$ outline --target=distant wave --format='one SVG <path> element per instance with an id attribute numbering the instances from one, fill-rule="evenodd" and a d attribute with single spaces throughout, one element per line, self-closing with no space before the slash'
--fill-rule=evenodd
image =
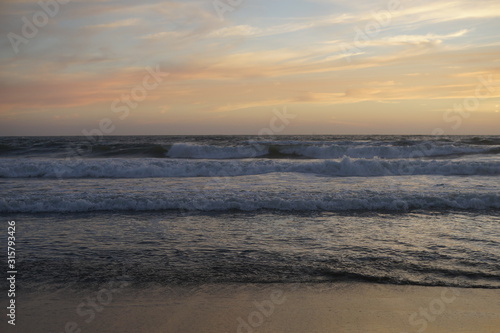
<path id="1" fill-rule="evenodd" d="M 500 138 L 496 137 L 471 137 L 473 138 L 465 139 L 464 141 L 465 143 L 477 145 L 500 145 Z"/>
<path id="2" fill-rule="evenodd" d="M 76 160 L 44 159 L 0 159 L 0 178 L 141 178 L 164 177 L 218 177 L 252 175 L 264 174 L 276 172 L 291 172 L 323 175 L 337 177 L 347 177 L 351 176 L 364 177 L 404 175 L 500 175 L 500 163 L 496 161 L 450 160 L 432 160 L 418 159 L 408 160 L 354 159 L 346 157 L 340 160 L 273 160 L 267 159 L 227 160 L 197 160 L 165 159 L 80 159 Z"/>
<path id="3" fill-rule="evenodd" d="M 242 146 L 230 147 L 224 146 L 202 145 L 183 143 L 176 143 L 171 147 L 166 155 L 169 157 L 178 158 L 207 159 L 227 159 L 250 158 L 266 155 L 268 151 L 265 146 L 258 145 L 252 146 Z"/>
<path id="4" fill-rule="evenodd" d="M 144 144 L 142 145 L 123 146 L 107 145 L 100 145 L 90 146 L 87 150 L 88 156 L 93 157 L 150 157 L 163 158 L 169 149 L 159 145 L 154 145 Z"/>
<path id="5" fill-rule="evenodd" d="M 0 156 L 7 157 L 70 158 L 163 158 L 188 159 L 241 159 L 256 158 L 279 159 L 338 159 L 343 157 L 360 158 L 400 159 L 407 158 L 438 158 L 462 156 L 478 154 L 500 154 L 500 145 L 494 145 L 497 141 L 490 139 L 471 139 L 472 144 L 439 142 L 435 143 L 424 141 L 415 142 L 406 140 L 387 142 L 382 141 L 372 142 L 357 141 L 321 142 L 301 142 L 292 140 L 276 142 L 270 141 L 249 141 L 245 143 L 240 142 L 232 147 L 228 141 L 221 144 L 202 144 L 183 142 L 168 144 L 134 143 L 115 143 L 90 145 L 80 144 L 70 147 L 60 143 L 42 143 L 30 146 L 17 146 L 10 144 L 0 144 Z"/>
<path id="6" fill-rule="evenodd" d="M 316 159 L 337 159 L 345 156 L 355 158 L 379 158 L 390 159 L 411 158 L 432 157 L 456 155 L 479 154 L 499 154 L 499 148 L 495 149 L 480 147 L 463 146 L 453 145 L 436 145 L 423 143 L 415 145 L 376 145 L 355 145 L 350 143 L 340 144 L 309 145 L 299 144 L 262 144 L 254 143 L 253 145 L 229 147 L 223 146 L 202 145 L 183 143 L 175 143 L 168 151 L 166 155 L 172 158 L 209 159 L 234 159 L 262 157 L 265 158 L 293 158 Z"/>

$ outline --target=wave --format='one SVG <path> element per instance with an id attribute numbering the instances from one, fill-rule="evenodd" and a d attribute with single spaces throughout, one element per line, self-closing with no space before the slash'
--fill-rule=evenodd
<path id="1" fill-rule="evenodd" d="M 0 153 L 4 152 L 8 152 L 9 151 L 14 150 L 14 149 L 11 145 L 1 144 L 0 145 Z"/>
<path id="2" fill-rule="evenodd" d="M 36 142 L 32 144 L 16 145 L 12 143 L 6 144 L 0 144 L 0 156 L 9 157 L 88 158 L 142 158 L 146 157 L 157 158 L 196 159 L 244 159 L 248 158 L 289 159 L 338 159 L 345 156 L 353 158 L 379 158 L 388 159 L 453 157 L 480 154 L 492 155 L 500 154 L 500 145 L 494 145 L 498 141 L 491 139 L 480 138 L 469 144 L 459 143 L 406 140 L 387 141 L 306 141 L 288 140 L 274 141 L 270 140 L 258 141 L 236 141 L 233 146 L 230 141 L 206 143 L 180 142 L 162 143 L 156 142 L 152 143 L 116 142 L 94 144 L 76 143 L 71 144 L 60 142 L 53 143 L 45 142 Z"/>
<path id="3" fill-rule="evenodd" d="M 148 157 L 163 158 L 168 151 L 168 149 L 160 145 L 140 145 L 132 146 L 118 147 L 111 145 L 95 145 L 97 146 L 92 146 L 87 150 L 91 151 L 90 156 L 95 157 Z"/>
<path id="4" fill-rule="evenodd" d="M 434 145 L 430 143 L 409 144 L 406 141 L 388 145 L 375 145 L 344 143 L 328 144 L 320 145 L 255 143 L 244 146 L 236 146 L 232 147 L 181 143 L 174 144 L 169 150 L 166 156 L 173 158 L 206 159 L 230 159 L 262 157 L 267 158 L 296 158 L 319 159 L 337 159 L 345 156 L 355 158 L 382 158 L 387 159 L 439 157 L 474 154 L 499 154 L 498 148 L 488 149 L 489 148 L 454 145 Z"/>
<path id="5" fill-rule="evenodd" d="M 337 159 L 346 156 L 354 158 L 379 158 L 390 159 L 413 158 L 420 158 L 453 155 L 476 154 L 485 152 L 486 150 L 469 147 L 463 147 L 450 145 L 444 146 L 437 146 L 421 144 L 416 146 L 360 146 L 356 147 L 346 146 L 328 146 L 284 147 L 279 150 L 285 154 L 293 154 L 310 158 L 319 159 Z"/>
<path id="6" fill-rule="evenodd" d="M 9 213 L 87 212 L 104 211 L 159 211 L 170 210 L 215 212 L 220 211 L 257 211 L 261 210 L 337 212 L 350 211 L 394 211 L 405 212 L 415 210 L 485 210 L 500 209 L 500 195 L 488 193 L 483 194 L 471 193 L 441 193 L 413 195 L 402 195 L 387 193 L 379 193 L 369 196 L 364 193 L 358 193 L 347 197 L 321 194 L 304 194 L 302 198 L 284 195 L 279 196 L 271 192 L 266 193 L 258 192 L 247 193 L 215 191 L 208 193 L 203 192 L 193 193 L 174 194 L 164 193 L 123 193 L 119 195 L 115 193 L 102 193 L 91 195 L 84 193 L 61 196 L 45 196 L 36 194 L 19 197 L 8 197 L 0 199 L 0 212 Z"/>
<path id="7" fill-rule="evenodd" d="M 268 151 L 265 146 L 260 145 L 248 146 L 239 146 L 233 147 L 206 145 L 200 145 L 185 143 L 177 143 L 170 148 L 166 156 L 173 158 L 209 159 L 234 159 L 258 157 L 266 155 Z"/>
<path id="8" fill-rule="evenodd" d="M 61 179 L 72 178 L 142 178 L 177 177 L 227 177 L 264 174 L 279 172 L 290 172 L 322 175 L 336 177 L 365 177 L 411 175 L 488 175 L 493 176 L 500 175 L 500 162 L 496 161 L 448 160 L 394 160 L 372 159 L 352 159 L 347 156 L 340 160 L 281 160 L 259 159 L 237 160 L 210 160 L 142 159 L 84 159 L 70 160 L 48 159 L 44 160 L 34 159 L 0 159 L 0 178 L 57 178 Z"/>
<path id="9" fill-rule="evenodd" d="M 500 145 L 500 138 L 496 137 L 472 137 L 472 138 L 464 140 L 465 143 L 476 145 Z"/>

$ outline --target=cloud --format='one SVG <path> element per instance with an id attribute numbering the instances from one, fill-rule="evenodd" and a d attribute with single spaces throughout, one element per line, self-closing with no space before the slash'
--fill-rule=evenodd
<path id="1" fill-rule="evenodd" d="M 131 19 L 127 19 L 113 22 L 109 23 L 99 24 L 95 25 L 87 26 L 87 28 L 99 29 L 104 28 L 114 28 L 132 26 L 139 24 L 140 20 L 137 18 L 129 18 Z"/>
<path id="2" fill-rule="evenodd" d="M 146 35 L 140 37 L 141 39 L 154 40 L 158 40 L 168 38 L 166 39 L 171 39 L 180 38 L 188 36 L 188 33 L 183 31 L 162 31 L 164 32 L 159 32 Z"/>
<path id="3" fill-rule="evenodd" d="M 455 38 L 463 36 L 469 32 L 466 28 L 451 34 L 441 34 L 443 35 L 429 33 L 425 35 L 400 35 L 389 37 L 382 38 L 376 41 L 368 42 L 368 44 L 373 45 L 400 45 L 411 44 L 434 43 L 441 43 L 443 40 Z"/>
<path id="4" fill-rule="evenodd" d="M 391 12 L 391 24 L 398 24 L 402 23 L 406 25 L 418 23 L 424 24 L 465 20 L 500 17 L 500 8 L 497 0 L 479 0 L 475 1 L 463 0 L 433 1 L 434 0 L 408 1 L 401 0 L 392 2 L 383 0 L 378 1 L 362 0 L 356 2 L 347 0 L 308 0 L 312 2 L 319 2 L 335 4 L 345 10 L 347 15 L 351 15 L 351 22 L 370 21 L 374 21 L 373 12 L 385 11 L 388 12 L 391 6 L 397 8 Z"/>
<path id="5" fill-rule="evenodd" d="M 225 27 L 212 32 L 207 37 L 223 37 L 244 36 L 249 36 L 262 35 L 264 31 L 260 28 L 254 27 L 247 25 L 236 25 L 238 26 Z"/>
<path id="6" fill-rule="evenodd" d="M 236 111 L 244 109 L 260 107 L 267 107 L 286 104 L 291 101 L 288 99 L 280 99 L 282 100 L 275 99 L 270 100 L 263 100 L 250 102 L 246 102 L 234 104 L 228 104 L 216 107 L 211 111 L 216 113 L 221 112 Z"/>
<path id="7" fill-rule="evenodd" d="M 207 37 L 214 38 L 219 38 L 239 36 L 247 36 L 260 37 L 277 35 L 295 32 L 320 27 L 324 27 L 350 21 L 352 17 L 346 14 L 336 15 L 314 17 L 298 20 L 296 19 L 290 19 L 290 22 L 284 24 L 274 25 L 262 28 L 248 25 L 239 25 L 221 28 L 210 33 Z"/>
<path id="8" fill-rule="evenodd" d="M 15 56 L 4 37 L 0 60 L 0 115 L 31 114 L 49 118 L 57 112 L 70 114 L 76 108 L 93 110 L 93 114 L 80 113 L 82 121 L 109 111 L 109 103 L 142 80 L 144 67 L 157 65 L 171 73 L 166 83 L 150 94 L 142 106 L 141 112 L 164 110 L 165 104 L 169 106 L 168 116 L 176 119 L 184 117 L 186 111 L 203 126 L 199 119 L 232 116 L 231 111 L 253 117 L 255 109 L 285 104 L 310 106 L 315 108 L 333 105 L 342 110 L 342 105 L 369 101 L 387 103 L 416 100 L 425 101 L 439 99 L 459 99 L 474 93 L 478 75 L 499 74 L 499 43 L 496 31 L 497 21 L 487 19 L 500 17 L 498 1 L 431 0 L 401 1 L 402 7 L 394 12 L 388 25 L 364 44 L 348 63 L 339 52 L 339 44 L 353 41 L 357 28 L 363 29 L 366 23 L 374 21 L 373 12 L 387 9 L 388 1 L 316 0 L 317 4 L 307 4 L 303 15 L 294 8 L 295 17 L 287 16 L 290 11 L 280 9 L 291 5 L 286 1 L 274 3 L 255 2 L 239 8 L 220 21 L 210 2 L 199 0 L 191 1 L 73 0 L 55 17 Z M 38 8 L 37 0 L 4 0 L 0 25 L 2 32 L 21 32 L 23 14 L 31 17 Z M 347 123 L 353 119 L 341 119 Z"/>

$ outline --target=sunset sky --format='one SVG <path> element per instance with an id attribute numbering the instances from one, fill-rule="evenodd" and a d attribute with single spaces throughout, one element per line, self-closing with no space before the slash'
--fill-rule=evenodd
<path id="1" fill-rule="evenodd" d="M 465 1 L 397 0 L 372 1 L 364 0 L 217 0 L 149 1 L 81 0 L 65 1 L 45 0 L 45 13 L 37 0 L 1 0 L 0 7 L 0 135 L 82 135 L 82 131 L 96 129 L 104 123 L 110 135 L 147 134 L 258 134 L 260 129 L 267 127 L 274 116 L 273 110 L 283 110 L 296 116 L 280 134 L 500 134 L 500 3 L 496 0 Z M 160 75 L 152 76 L 151 71 L 161 71 Z"/>

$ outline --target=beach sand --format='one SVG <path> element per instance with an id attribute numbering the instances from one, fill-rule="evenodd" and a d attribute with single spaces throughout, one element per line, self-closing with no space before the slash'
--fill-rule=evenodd
<path id="1" fill-rule="evenodd" d="M 234 332 L 238 333 L 275 332 L 305 333 L 324 332 L 398 332 L 464 332 L 500 332 L 500 289 L 460 289 L 441 287 L 401 286 L 361 283 L 336 283 L 332 284 L 224 284 L 185 287 L 136 289 L 128 287 L 118 288 L 104 286 L 93 291 L 62 291 L 20 295 L 17 300 L 17 315 L 15 327 L 2 328 L 2 332 L 48 332 L 53 333 L 106 332 L 135 333 L 142 332 L 211 333 Z M 6 321 L 0 327 L 6 327 Z"/>

